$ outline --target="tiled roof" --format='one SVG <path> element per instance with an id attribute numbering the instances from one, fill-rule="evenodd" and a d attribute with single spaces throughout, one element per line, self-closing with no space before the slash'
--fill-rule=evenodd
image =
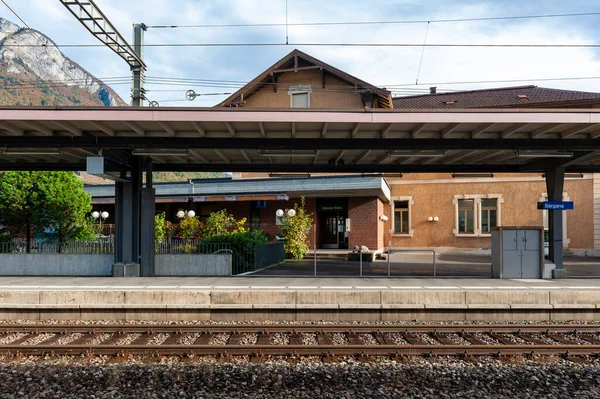
<path id="1" fill-rule="evenodd" d="M 454 109 L 477 108 L 530 107 L 557 107 L 580 104 L 600 103 L 600 93 L 565 90 L 546 88 L 531 85 L 525 86 L 467 91 L 400 97 L 393 98 L 394 109 Z"/>
<path id="2" fill-rule="evenodd" d="M 238 106 L 243 103 L 243 98 L 248 98 L 267 84 L 273 84 L 275 81 L 273 75 L 281 72 L 293 70 L 296 65 L 297 69 L 301 61 L 300 70 L 304 66 L 315 66 L 338 78 L 351 84 L 358 88 L 372 92 L 377 98 L 379 105 L 383 108 L 391 108 L 391 94 L 388 90 L 377 87 L 345 72 L 307 54 L 297 49 L 295 49 L 236 92 L 215 107 L 225 107 Z"/>

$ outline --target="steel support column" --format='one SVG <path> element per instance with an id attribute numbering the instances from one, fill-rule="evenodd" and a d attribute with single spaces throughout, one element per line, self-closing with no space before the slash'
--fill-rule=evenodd
<path id="1" fill-rule="evenodd" d="M 122 177 L 131 179 L 126 182 L 116 182 L 115 193 L 115 263 L 134 264 L 140 264 L 140 259 L 141 249 L 140 245 L 141 231 L 140 227 L 141 215 L 142 179 L 142 168 L 140 157 L 130 157 L 131 171 L 130 177 L 122 172 Z"/>
<path id="2" fill-rule="evenodd" d="M 549 242 L 549 259 L 555 264 L 556 270 L 560 270 L 560 273 L 564 273 L 563 260 L 563 222 L 562 211 L 558 210 L 548 210 Z M 559 167 L 545 171 L 548 201 L 563 201 L 564 182 L 565 168 Z"/>
<path id="3" fill-rule="evenodd" d="M 151 277 L 155 275 L 155 250 L 154 227 L 155 205 L 155 190 L 152 186 L 152 159 L 148 156 L 145 160 L 146 185 L 142 192 L 141 223 L 141 276 L 146 277 Z"/>

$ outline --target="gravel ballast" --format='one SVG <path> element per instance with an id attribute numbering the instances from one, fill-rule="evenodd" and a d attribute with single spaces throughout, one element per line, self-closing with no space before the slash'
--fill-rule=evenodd
<path id="1" fill-rule="evenodd" d="M 256 364 L 246 363 L 182 362 L 163 359 L 157 364 L 72 364 L 55 361 L 7 363 L 0 365 L 0 398 L 18 398 L 197 398 L 395 398 L 399 397 L 424 398 L 596 398 L 600 393 L 600 369 L 597 364 L 583 365 L 559 361 L 553 364 L 536 364 L 528 362 L 509 365 L 490 360 L 475 364 L 444 358 L 434 363 L 416 359 L 411 365 L 387 361 L 371 363 L 345 362 L 337 364 L 311 363 L 291 364 L 279 361 Z"/>

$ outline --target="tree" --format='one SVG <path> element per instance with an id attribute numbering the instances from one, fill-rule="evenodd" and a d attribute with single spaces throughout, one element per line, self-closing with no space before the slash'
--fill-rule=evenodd
<path id="1" fill-rule="evenodd" d="M 282 227 L 282 230 L 286 240 L 284 246 L 286 257 L 296 259 L 301 259 L 309 252 L 308 239 L 308 235 L 312 226 L 312 214 L 308 214 L 305 209 L 305 200 L 302 196 L 300 206 L 296 203 L 294 204 L 295 216 L 287 217 Z"/>
<path id="2" fill-rule="evenodd" d="M 72 172 L 4 172 L 0 177 L 0 224 L 4 225 L 14 233 L 26 233 L 28 242 L 27 249 L 30 250 L 31 230 L 57 242 L 61 245 L 68 240 L 73 239 L 81 240 L 93 237 L 92 223 L 88 215 L 91 210 L 91 195 L 83 191 L 83 184 Z"/>
<path id="3" fill-rule="evenodd" d="M 0 175 L 0 224 L 5 225 L 4 229 L 9 232 L 13 236 L 25 233 L 27 240 L 27 252 L 30 252 L 31 227 L 34 220 L 33 214 L 36 206 L 39 204 L 39 193 L 36 186 L 35 172 L 5 172 Z"/>
<path id="4" fill-rule="evenodd" d="M 206 237 L 226 234 L 230 232 L 245 232 L 244 224 L 246 223 L 246 217 L 238 220 L 231 214 L 227 213 L 226 208 L 210 214 L 206 221 L 204 235 Z"/>

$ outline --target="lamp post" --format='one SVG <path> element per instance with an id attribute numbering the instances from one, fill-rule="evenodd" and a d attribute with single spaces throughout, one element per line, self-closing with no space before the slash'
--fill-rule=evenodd
<path id="1" fill-rule="evenodd" d="M 194 212 L 196 211 L 190 210 L 186 212 L 182 210 L 179 210 L 176 215 L 178 219 L 182 219 L 185 218 L 186 214 L 189 217 L 195 217 L 196 213 Z"/>
<path id="2" fill-rule="evenodd" d="M 99 211 L 95 211 L 93 212 L 92 213 L 92 217 L 96 220 L 98 220 L 100 228 L 100 234 L 102 237 L 102 221 L 107 219 L 109 217 L 109 213 L 107 211 L 97 212 Z"/>

